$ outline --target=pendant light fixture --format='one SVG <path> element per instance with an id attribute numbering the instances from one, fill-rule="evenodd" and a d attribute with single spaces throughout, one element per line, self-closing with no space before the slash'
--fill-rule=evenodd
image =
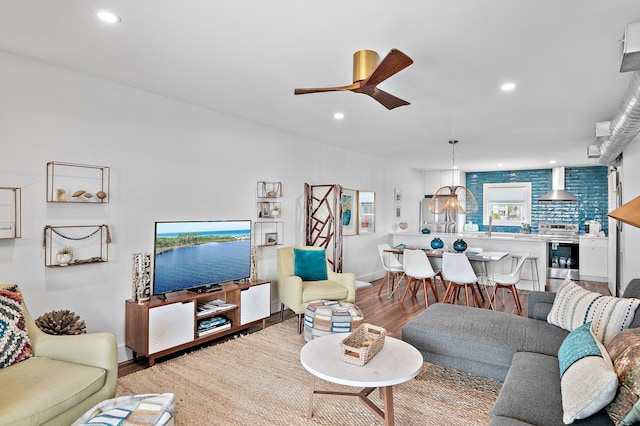
<path id="1" fill-rule="evenodd" d="M 477 212 L 478 208 L 477 200 L 471 191 L 464 186 L 460 186 L 454 185 L 453 172 L 452 173 L 452 186 L 444 186 L 438 189 L 431 200 L 429 207 L 430 211 L 435 214 L 472 214 Z M 455 161 L 455 146 L 459 140 L 449 140 L 452 148 L 452 169 L 456 170 Z"/>

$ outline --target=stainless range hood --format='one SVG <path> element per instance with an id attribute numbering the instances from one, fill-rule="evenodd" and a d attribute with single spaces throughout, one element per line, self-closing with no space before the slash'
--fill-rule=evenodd
<path id="1" fill-rule="evenodd" d="M 565 167 L 556 167 L 552 169 L 552 190 L 548 192 L 537 200 L 541 202 L 562 201 L 574 202 L 578 199 L 572 194 L 568 192 L 564 189 L 565 173 Z"/>

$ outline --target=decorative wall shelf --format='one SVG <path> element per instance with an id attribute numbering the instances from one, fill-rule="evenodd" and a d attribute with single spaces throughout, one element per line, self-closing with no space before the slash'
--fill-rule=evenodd
<path id="1" fill-rule="evenodd" d="M 46 196 L 47 202 L 56 203 L 78 203 L 91 204 L 108 203 L 110 196 L 110 168 L 106 166 L 102 166 L 81 164 L 58 162 L 49 162 L 47 165 L 47 192 Z"/>
<path id="2" fill-rule="evenodd" d="M 21 188 L 15 187 L 0 187 L 0 239 L 12 239 L 21 238 Z"/>
<path id="3" fill-rule="evenodd" d="M 111 241 L 109 226 L 104 225 L 45 226 L 44 231 L 43 243 L 45 263 L 45 267 L 58 267 L 107 262 L 108 260 L 108 245 Z M 72 250 L 72 257 L 66 259 L 58 254 L 65 248 Z"/>
<path id="4" fill-rule="evenodd" d="M 281 202 L 277 201 L 282 197 L 283 191 L 281 182 L 258 181 L 257 184 L 257 216 L 260 220 L 254 222 L 254 233 L 253 238 L 255 246 L 273 246 L 283 244 L 284 232 L 284 222 L 272 220 L 268 219 L 277 219 L 281 217 Z"/>
<path id="5" fill-rule="evenodd" d="M 258 221 L 254 223 L 254 245 L 259 246 L 271 246 L 283 244 L 284 234 L 283 236 L 284 223 L 279 221 L 265 222 Z"/>
<path id="6" fill-rule="evenodd" d="M 282 197 L 282 182 L 275 182 L 259 181 L 257 184 L 257 198 L 278 198 Z"/>
<path id="7" fill-rule="evenodd" d="M 271 202 L 259 201 L 257 204 L 258 210 L 256 215 L 260 218 L 279 218 L 281 214 L 281 202 Z"/>

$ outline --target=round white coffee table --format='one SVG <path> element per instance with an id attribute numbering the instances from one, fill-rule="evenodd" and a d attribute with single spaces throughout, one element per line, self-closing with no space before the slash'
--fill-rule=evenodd
<path id="1" fill-rule="evenodd" d="M 341 359 L 340 342 L 347 337 L 343 334 L 335 334 L 318 338 L 308 343 L 301 349 L 300 360 L 305 369 L 312 374 L 311 379 L 310 396 L 307 417 L 312 418 L 314 398 L 336 398 L 361 401 L 384 425 L 394 425 L 393 393 L 392 386 L 411 380 L 419 374 L 423 366 L 423 358 L 419 351 L 408 343 L 386 336 L 383 348 L 365 366 L 359 366 L 347 363 Z M 338 384 L 365 388 L 356 393 L 332 392 L 315 390 L 315 377 Z M 384 411 L 375 405 L 367 396 L 378 387 L 384 406 Z"/>

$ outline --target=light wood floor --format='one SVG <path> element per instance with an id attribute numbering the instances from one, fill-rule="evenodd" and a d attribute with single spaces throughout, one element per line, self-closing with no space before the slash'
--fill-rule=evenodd
<path id="1" fill-rule="evenodd" d="M 366 321 L 385 328 L 389 336 L 400 338 L 402 328 L 407 322 L 425 309 L 424 293 L 421 287 L 416 296 L 412 299 L 409 294 L 402 304 L 397 291 L 392 297 L 388 297 L 388 287 L 383 287 L 381 294 L 377 295 L 378 291 L 383 284 L 382 279 L 372 282 L 372 287 L 358 289 L 356 303 L 363 312 Z M 119 377 L 146 368 L 146 361 L 140 360 L 136 362 L 127 361 L 120 364 L 119 369 Z M 516 314 L 516 308 L 511 294 L 505 291 L 502 296 L 503 305 L 497 300 L 496 310 Z M 606 283 L 582 281 L 574 281 L 587 289 L 605 294 L 609 294 Z M 523 316 L 527 316 L 527 303 L 528 291 L 522 289 L 518 294 L 523 310 Z M 266 321 L 267 327 L 280 322 L 279 313 L 274 313 Z M 436 288 L 440 299 L 444 296 L 445 289 L 441 283 L 437 282 Z M 291 310 L 285 310 L 285 320 L 295 316 Z M 435 298 L 429 289 L 429 304 L 436 303 Z M 259 331 L 262 326 L 255 326 L 248 329 L 249 333 Z M 209 345 L 216 344 L 234 336 L 229 336 L 209 343 Z M 179 353 L 157 360 L 159 362 L 184 353 Z M 406 283 L 402 281 L 400 285 L 400 292 L 404 292 Z M 486 294 L 485 295 L 484 309 L 489 307 Z M 464 299 L 462 295 L 457 303 L 464 304 Z"/>

